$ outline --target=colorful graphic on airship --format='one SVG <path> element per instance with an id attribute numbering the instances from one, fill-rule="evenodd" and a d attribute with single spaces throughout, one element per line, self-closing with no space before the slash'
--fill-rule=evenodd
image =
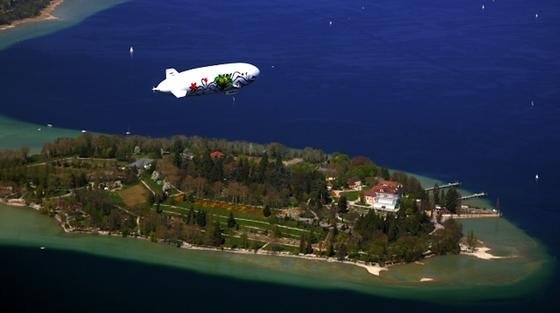
<path id="1" fill-rule="evenodd" d="M 246 63 L 229 63 L 192 69 L 179 73 L 174 69 L 166 69 L 166 79 L 159 83 L 158 86 L 151 89 L 154 91 L 173 94 L 175 97 L 180 98 L 188 96 L 198 96 L 216 93 L 235 94 L 242 88 L 254 82 L 261 72 L 256 66 Z"/>

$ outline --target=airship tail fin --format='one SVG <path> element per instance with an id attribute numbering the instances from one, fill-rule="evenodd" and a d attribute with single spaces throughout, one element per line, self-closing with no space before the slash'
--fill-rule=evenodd
<path id="1" fill-rule="evenodd" d="M 178 73 L 175 69 L 171 68 L 167 69 L 166 70 L 166 79 L 170 78 L 175 77 L 179 74 Z"/>

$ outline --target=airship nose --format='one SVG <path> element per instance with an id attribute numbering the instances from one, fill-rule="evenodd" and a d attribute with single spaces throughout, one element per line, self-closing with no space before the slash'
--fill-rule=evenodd
<path id="1" fill-rule="evenodd" d="M 257 77 L 258 76 L 260 75 L 260 70 L 255 66 L 253 66 L 253 76 Z"/>
<path id="2" fill-rule="evenodd" d="M 249 71 L 250 75 L 253 79 L 257 78 L 260 74 L 260 71 L 256 66 L 249 64 Z"/>

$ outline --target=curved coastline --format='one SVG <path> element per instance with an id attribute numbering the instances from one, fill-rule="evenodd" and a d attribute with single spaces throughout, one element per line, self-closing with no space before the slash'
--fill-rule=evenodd
<path id="1" fill-rule="evenodd" d="M 57 7 L 62 4 L 65 0 L 52 0 L 51 3 L 41 10 L 40 14 L 37 16 L 25 18 L 15 21 L 10 24 L 4 26 L 0 26 L 0 32 L 17 27 L 19 25 L 30 23 L 35 23 L 48 20 L 57 19 L 53 14 Z"/>
<path id="2" fill-rule="evenodd" d="M 317 289 L 346 289 L 362 293 L 407 299 L 421 299 L 439 302 L 465 300 L 465 295 L 460 291 L 476 289 L 475 293 L 469 293 L 469 300 L 505 298 L 530 293 L 539 288 L 547 277 L 552 263 L 540 245 L 518 228 L 503 219 L 467 222 L 466 228 L 478 227 L 480 236 L 490 247 L 497 242 L 512 241 L 522 246 L 508 246 L 507 249 L 514 249 L 518 257 L 495 260 L 486 260 L 464 255 L 443 256 L 430 258 L 415 263 L 396 265 L 377 276 L 368 269 L 339 262 L 329 262 L 325 260 L 238 252 L 228 253 L 214 249 L 204 249 L 193 247 L 182 249 L 162 244 L 155 244 L 145 240 L 81 233 L 65 233 L 54 220 L 31 209 L 11 207 L 0 204 L 0 246 L 18 246 L 38 249 L 43 246 L 47 252 L 52 249 L 82 253 L 98 256 L 170 267 L 207 274 L 247 280 L 307 287 Z M 447 295 L 442 299 L 442 293 Z"/>
<path id="3" fill-rule="evenodd" d="M 55 0 L 52 4 L 47 7 L 40 16 L 22 20 L 15 22 L 13 27 L 6 27 L 0 30 L 0 50 L 4 49 L 18 42 L 29 39 L 45 35 L 77 24 L 93 14 L 125 2 L 129 0 L 98 0 L 94 1 L 80 0 Z"/>
<path id="4" fill-rule="evenodd" d="M 30 39 L 42 36 L 76 25 L 88 17 L 96 13 L 110 8 L 128 1 L 129 0 L 99 0 L 95 1 L 79 0 L 56 0 L 44 10 L 45 16 L 41 17 L 36 17 L 17 22 L 15 26 L 0 30 L 0 50 L 5 49 L 19 42 Z M 53 140 L 58 137 L 67 136 L 75 136 L 79 134 L 79 130 L 73 130 L 54 127 L 50 128 L 45 125 L 41 125 L 18 120 L 5 116 L 0 111 L 0 149 L 16 149 L 24 145 L 34 152 L 38 152 L 44 143 Z M 44 18 L 52 15 L 55 18 Z"/>

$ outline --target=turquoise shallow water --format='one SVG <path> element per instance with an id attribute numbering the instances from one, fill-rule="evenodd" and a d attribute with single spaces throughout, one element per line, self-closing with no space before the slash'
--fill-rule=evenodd
<path id="1" fill-rule="evenodd" d="M 39 152 L 44 143 L 57 139 L 55 138 L 77 136 L 81 132 L 76 130 L 70 130 L 58 128 L 50 128 L 45 125 L 39 125 L 20 121 L 1 116 L 0 117 L 0 149 L 18 149 L 24 146 L 30 148 L 32 152 Z"/>
<path id="2" fill-rule="evenodd" d="M 125 0 L 97 0 L 93 1 L 83 0 L 65 0 L 63 4 L 58 7 L 53 14 L 58 19 L 32 23 L 22 24 L 15 28 L 2 31 L 0 31 L 0 50 L 16 44 L 22 41 L 38 37 L 70 27 L 79 23 L 91 15 L 119 4 L 127 1 Z M 62 128 L 48 128 L 47 125 L 41 125 L 17 120 L 1 115 L 2 111 L 1 108 L 10 105 L 9 101 L 3 99 L 0 109 L 0 149 L 16 149 L 25 146 L 35 152 L 39 151 L 44 143 L 51 141 L 59 137 L 76 136 L 81 132 L 75 130 L 70 130 Z M 50 106 L 56 106 L 56 103 L 45 103 L 43 110 L 49 110 Z"/>
<path id="3" fill-rule="evenodd" d="M 0 50 L 4 49 L 18 42 L 48 34 L 77 24 L 89 16 L 96 13 L 121 3 L 126 2 L 126 0 L 97 0 L 93 1 L 87 0 L 65 0 L 63 4 L 58 7 L 53 14 L 57 19 L 38 22 L 36 23 L 27 23 L 11 29 L 0 31 Z"/>
<path id="4" fill-rule="evenodd" d="M 318 289 L 339 289 L 356 291 L 362 293 L 407 299 L 419 299 L 439 302 L 474 301 L 511 297 L 534 292 L 546 278 L 552 262 L 540 245 L 506 220 L 486 220 L 464 221 L 465 229 L 474 229 L 482 240 L 490 247 L 498 247 L 496 254 L 516 257 L 511 259 L 487 261 L 467 256 L 452 256 L 436 257 L 422 261 L 423 265 L 413 264 L 395 266 L 377 277 L 370 274 L 364 269 L 351 265 L 268 256 L 243 255 L 220 252 L 194 251 L 154 244 L 143 240 L 83 234 L 64 234 L 53 220 L 30 209 L 0 206 L 0 245 L 28 247 L 38 249 L 41 245 L 51 249 L 59 249 L 156 265 L 164 265 L 211 275 L 225 276 L 234 278 Z M 434 282 L 424 283 L 418 282 L 423 277 L 433 278 Z"/>

